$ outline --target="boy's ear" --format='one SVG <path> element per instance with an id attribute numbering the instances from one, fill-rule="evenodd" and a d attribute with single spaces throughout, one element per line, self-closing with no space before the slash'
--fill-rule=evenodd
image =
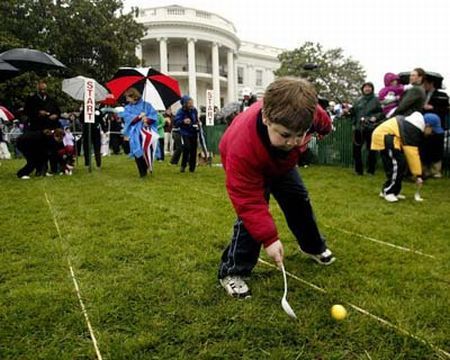
<path id="1" fill-rule="evenodd" d="M 268 120 L 267 119 L 264 115 L 263 113 L 262 120 L 263 124 L 267 126 L 268 124 Z"/>

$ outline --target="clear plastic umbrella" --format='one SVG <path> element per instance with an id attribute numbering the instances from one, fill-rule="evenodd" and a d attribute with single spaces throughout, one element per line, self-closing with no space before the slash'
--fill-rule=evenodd
<path id="1" fill-rule="evenodd" d="M 85 81 L 87 78 L 83 76 L 79 76 L 72 78 L 68 79 L 64 79 L 62 83 L 62 91 L 69 95 L 74 99 L 80 101 L 84 101 Z M 95 85 L 95 101 L 100 101 L 106 98 L 108 92 L 105 87 L 104 87 L 96 81 L 94 79 Z"/>

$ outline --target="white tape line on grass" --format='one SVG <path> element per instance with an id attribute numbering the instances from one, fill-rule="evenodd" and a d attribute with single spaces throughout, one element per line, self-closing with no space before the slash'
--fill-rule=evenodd
<path id="1" fill-rule="evenodd" d="M 391 328 L 420 342 L 428 346 L 440 355 L 445 356 L 450 359 L 450 354 L 444 350 L 437 347 L 429 342 L 398 326 L 393 324 L 390 322 L 373 314 L 368 311 L 361 308 L 349 302 L 344 303 L 349 306 L 358 312 L 371 318 L 377 321 L 386 326 Z M 326 294 L 327 292 L 326 290 L 295 275 L 291 273 L 286 271 L 286 274 L 290 277 L 310 287 L 319 292 Z M 279 270 L 275 265 L 268 262 L 260 258 L 259 257 L 258 261 L 265 265 Z"/>
<path id="2" fill-rule="evenodd" d="M 92 326 L 87 312 L 83 301 L 81 295 L 77 279 L 73 270 L 72 264 L 70 259 L 67 255 L 67 260 L 72 280 L 74 284 L 79 302 L 91 337 L 96 354 L 98 359 L 102 360 L 102 358 Z M 63 238 L 53 209 L 47 194 L 45 191 L 45 197 L 57 231 L 60 240 L 62 243 Z"/>
<path id="3" fill-rule="evenodd" d="M 422 251 L 415 250 L 397 245 L 387 242 L 383 241 L 363 235 L 349 231 L 333 227 L 328 225 L 324 225 L 324 226 L 344 233 L 350 235 L 362 238 L 379 244 L 395 248 L 403 251 L 415 253 L 415 254 L 435 259 L 435 256 L 421 252 Z"/>

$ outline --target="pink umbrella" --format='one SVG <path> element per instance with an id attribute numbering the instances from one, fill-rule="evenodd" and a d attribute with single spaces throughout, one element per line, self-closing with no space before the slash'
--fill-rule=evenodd
<path id="1" fill-rule="evenodd" d="M 2 106 L 0 106 L 0 119 L 3 119 L 5 121 L 10 121 L 14 119 L 15 117 L 6 107 Z"/>

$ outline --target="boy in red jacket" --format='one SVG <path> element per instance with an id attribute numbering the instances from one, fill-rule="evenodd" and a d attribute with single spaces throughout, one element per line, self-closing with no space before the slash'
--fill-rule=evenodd
<path id="1" fill-rule="evenodd" d="M 263 102 L 258 102 L 236 117 L 222 138 L 219 147 L 222 161 L 226 174 L 226 188 L 238 217 L 235 223 L 232 240 L 222 256 L 218 276 L 220 282 L 230 296 L 241 298 L 250 297 L 250 289 L 242 278 L 249 275 L 257 262 L 262 245 L 277 265 L 282 265 L 284 252 L 283 246 L 279 238 L 274 221 L 269 211 L 268 201 L 271 192 L 285 215 L 289 227 L 297 239 L 301 250 L 322 265 L 330 265 L 335 259 L 319 232 L 314 216 L 307 191 L 295 167 L 312 123 L 317 104 L 317 96 L 313 87 L 307 80 L 291 78 L 280 78 L 269 85 L 265 93 Z"/>

